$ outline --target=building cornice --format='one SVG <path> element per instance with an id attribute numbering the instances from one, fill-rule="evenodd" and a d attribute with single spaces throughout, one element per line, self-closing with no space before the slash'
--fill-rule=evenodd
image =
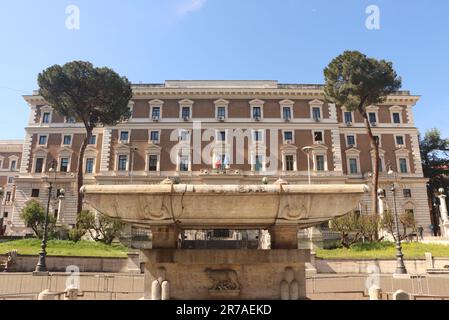
<path id="1" fill-rule="evenodd" d="M 187 98 L 194 99 L 210 97 L 228 99 L 235 98 L 256 99 L 301 99 L 320 100 L 325 101 L 323 85 L 293 85 L 278 84 L 274 81 L 167 81 L 166 84 L 154 85 L 133 85 L 133 99 L 145 99 L 149 100 L 156 99 L 183 99 Z M 398 104 L 413 105 L 421 98 L 416 95 L 411 95 L 406 91 L 402 91 L 388 97 L 384 105 Z M 43 97 L 35 94 L 22 96 L 31 105 L 43 105 L 47 104 Z"/>

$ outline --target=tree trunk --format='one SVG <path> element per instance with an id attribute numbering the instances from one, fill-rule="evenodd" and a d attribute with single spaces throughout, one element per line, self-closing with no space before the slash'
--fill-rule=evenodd
<path id="1" fill-rule="evenodd" d="M 84 183 L 83 180 L 83 176 L 84 172 L 83 171 L 84 157 L 85 151 L 90 140 L 92 136 L 92 129 L 90 128 L 86 128 L 86 132 L 87 134 L 82 144 L 80 149 L 78 162 L 77 183 L 77 213 L 79 214 L 82 210 L 83 204 L 82 200 L 82 195 L 80 191 L 80 190 Z"/>
<path id="2" fill-rule="evenodd" d="M 371 125 L 367 114 L 365 110 L 361 107 L 358 108 L 363 117 L 365 121 L 366 131 L 368 136 L 370 140 L 371 146 L 374 151 L 374 159 L 373 168 L 372 183 L 373 187 L 371 195 L 372 197 L 372 202 L 373 214 L 377 216 L 378 214 L 378 200 L 377 195 L 379 176 L 379 165 L 380 161 L 379 154 L 379 146 L 373 135 Z M 378 232 L 376 229 L 375 236 L 376 242 L 378 239 Z"/>

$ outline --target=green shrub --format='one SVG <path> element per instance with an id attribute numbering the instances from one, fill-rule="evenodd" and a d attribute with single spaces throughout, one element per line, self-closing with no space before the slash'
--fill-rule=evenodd
<path id="1" fill-rule="evenodd" d="M 42 238 L 45 224 L 46 211 L 43 206 L 39 202 L 35 200 L 30 200 L 27 204 L 22 210 L 20 216 L 23 221 L 27 227 L 32 229 L 36 237 Z M 56 219 L 52 216 L 48 216 L 48 223 L 47 228 L 49 236 L 54 235 Z"/>

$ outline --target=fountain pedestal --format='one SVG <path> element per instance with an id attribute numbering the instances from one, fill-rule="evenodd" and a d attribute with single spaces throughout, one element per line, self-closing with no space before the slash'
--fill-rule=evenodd
<path id="1" fill-rule="evenodd" d="M 154 296 L 151 292 L 152 288 L 151 284 L 159 278 L 170 283 L 170 299 L 179 300 L 213 300 L 217 299 L 270 300 L 288 299 L 293 300 L 306 298 L 305 273 L 305 262 L 310 260 L 310 250 L 290 250 L 286 249 L 270 250 L 187 250 L 165 249 L 144 250 L 145 262 L 145 298 L 150 299 Z"/>

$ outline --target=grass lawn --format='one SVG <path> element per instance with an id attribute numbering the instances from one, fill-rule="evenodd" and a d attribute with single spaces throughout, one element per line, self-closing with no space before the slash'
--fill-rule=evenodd
<path id="1" fill-rule="evenodd" d="M 394 243 L 388 242 L 384 242 L 382 243 L 368 243 L 362 244 L 362 243 L 354 245 L 349 249 L 342 248 L 332 249 L 320 249 L 316 250 L 317 257 L 325 259 L 395 259 L 396 249 Z M 425 252 L 431 252 L 434 257 L 449 257 L 449 245 L 414 243 L 403 243 L 402 245 L 404 257 L 406 259 L 425 259 Z"/>
<path id="2" fill-rule="evenodd" d="M 126 257 L 128 250 L 125 246 L 115 244 L 110 246 L 100 243 L 88 241 L 81 241 L 77 243 L 69 241 L 51 240 L 47 244 L 47 254 L 50 256 L 71 256 L 94 257 Z M 0 254 L 4 254 L 12 250 L 17 250 L 20 255 L 38 255 L 40 249 L 41 241 L 37 239 L 25 239 L 23 240 L 19 240 L 0 243 Z"/>

